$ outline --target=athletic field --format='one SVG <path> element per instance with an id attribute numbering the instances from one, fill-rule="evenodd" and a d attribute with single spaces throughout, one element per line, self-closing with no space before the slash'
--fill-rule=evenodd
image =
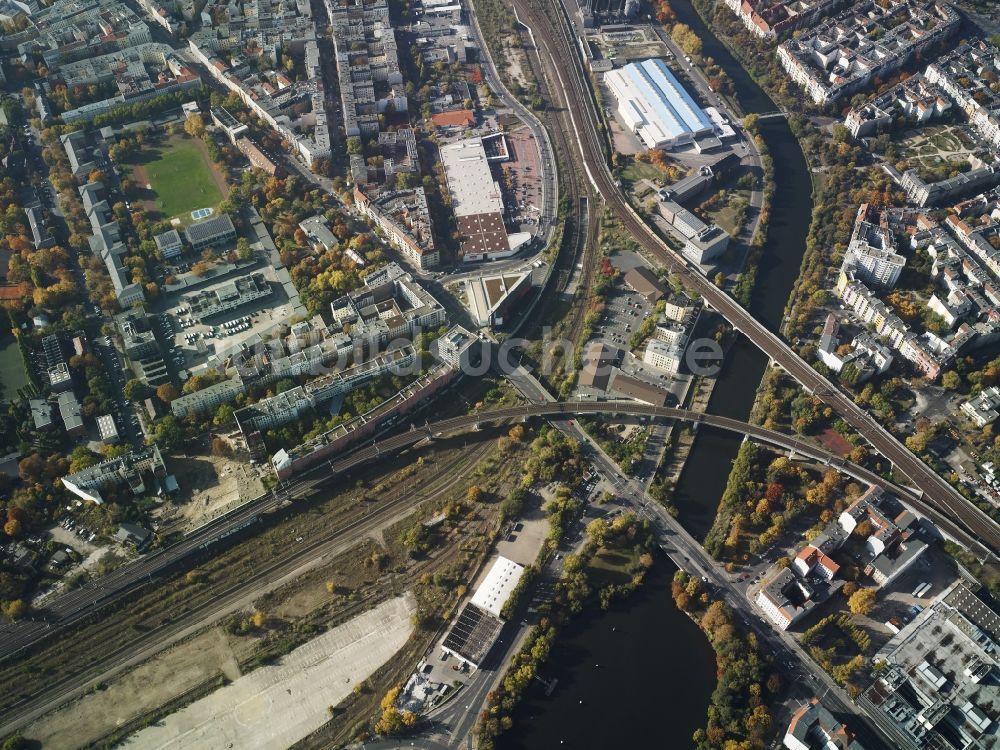
<path id="1" fill-rule="evenodd" d="M 197 209 L 216 206 L 224 199 L 202 143 L 192 138 L 174 137 L 158 148 L 158 158 L 136 167 L 135 176 L 140 188 L 146 188 L 147 182 L 155 196 L 151 206 L 168 218 L 178 217 L 185 223 L 191 222 L 190 212 Z"/>

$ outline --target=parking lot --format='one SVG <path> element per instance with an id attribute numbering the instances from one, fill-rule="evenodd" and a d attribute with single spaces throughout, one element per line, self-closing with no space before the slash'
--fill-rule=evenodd
<path id="1" fill-rule="evenodd" d="M 656 314 L 654 306 L 650 304 L 640 295 L 627 287 L 620 281 L 607 293 L 605 308 L 594 329 L 594 337 L 605 341 L 628 351 L 630 339 L 646 318 Z"/>
<path id="2" fill-rule="evenodd" d="M 506 134 L 507 147 L 510 156 L 509 160 L 501 163 L 505 193 L 505 206 L 508 222 L 524 231 L 532 231 L 532 227 L 542 207 L 542 177 L 539 164 L 538 147 L 529 129 L 526 127 Z"/>
<path id="3" fill-rule="evenodd" d="M 261 268 L 271 287 L 271 295 L 209 317 L 203 322 L 192 315 L 183 295 L 176 295 L 172 305 L 158 318 L 157 327 L 158 338 L 167 343 L 166 358 L 171 369 L 178 371 L 203 369 L 214 355 L 223 360 L 226 352 L 238 349 L 247 341 L 267 334 L 279 326 L 289 323 L 293 313 L 293 307 L 282 287 L 273 276 L 273 269 Z"/>

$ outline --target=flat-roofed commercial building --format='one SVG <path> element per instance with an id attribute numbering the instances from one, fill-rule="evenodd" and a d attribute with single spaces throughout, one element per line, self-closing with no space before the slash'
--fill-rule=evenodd
<path id="1" fill-rule="evenodd" d="M 236 240 L 236 230 L 230 218 L 226 213 L 221 215 L 189 226 L 186 230 L 186 236 L 194 251 L 198 251 L 207 247 L 227 244 Z"/>
<path id="2" fill-rule="evenodd" d="M 713 135 L 714 127 L 710 118 L 692 98 L 661 59 L 652 59 L 637 63 L 632 63 L 606 74 L 605 81 L 616 99 L 619 116 L 627 127 L 638 136 L 647 147 L 668 149 L 694 141 L 697 137 Z"/>
<path id="3" fill-rule="evenodd" d="M 512 251 L 503 219 L 504 206 L 501 188 L 494 178 L 482 138 L 472 138 L 447 145 L 440 149 L 441 159 L 461 237 L 460 242 L 463 255 L 466 260 L 485 260 L 509 255 Z"/>
<path id="4" fill-rule="evenodd" d="M 244 304 L 269 296 L 272 292 L 270 285 L 262 273 L 254 273 L 221 284 L 214 288 L 200 291 L 183 297 L 184 303 L 190 307 L 191 315 L 201 321 L 219 313 L 234 309 Z"/>

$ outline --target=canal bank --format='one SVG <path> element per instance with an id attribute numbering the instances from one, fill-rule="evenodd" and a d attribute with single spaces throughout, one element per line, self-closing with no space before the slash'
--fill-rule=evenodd
<path id="1" fill-rule="evenodd" d="M 534 750 L 538 748 L 690 747 L 693 732 L 704 725 L 709 700 L 715 685 L 715 654 L 696 623 L 674 605 L 669 586 L 676 567 L 660 554 L 642 586 L 626 600 L 615 601 L 607 612 L 599 610 L 595 604 L 560 631 L 542 679 L 558 681 L 551 695 L 546 698 L 544 685 L 537 681 L 515 712 L 513 728 L 498 739 L 497 750 Z"/>
<path id="2" fill-rule="evenodd" d="M 709 699 L 715 683 L 715 654 L 698 626 L 674 606 L 668 585 L 674 569 L 669 562 L 657 560 L 658 575 L 627 601 L 616 603 L 610 612 L 588 611 L 559 634 L 545 677 L 560 680 L 549 698 L 539 684 L 515 712 L 513 728 L 499 739 L 497 747 L 506 750 L 546 747 L 691 747 L 693 730 L 705 726 Z M 761 253 L 749 310 L 772 331 L 780 330 L 786 302 L 798 277 L 812 213 L 812 181 L 802 152 L 784 118 L 761 121 L 759 130 L 774 163 L 774 187 L 767 241 Z M 704 538 L 710 528 L 741 442 L 739 436 L 703 428 L 698 433 L 672 498 L 683 524 L 697 537 Z M 708 405 L 708 412 L 747 420 L 768 361 L 745 337 L 739 335 L 727 356 Z M 746 112 L 770 112 L 778 109 L 707 27 L 688 0 L 670 0 L 679 21 L 691 27 L 703 42 L 703 54 L 714 59 L 733 80 L 739 105 Z"/>
<path id="3" fill-rule="evenodd" d="M 770 118 L 760 122 L 759 131 L 773 160 L 775 189 L 772 200 L 767 239 L 759 260 L 756 283 L 748 307 L 755 317 L 774 332 L 781 328 L 786 303 L 798 277 L 812 213 L 812 184 L 809 169 L 796 139 L 784 118 Z M 741 440 L 738 436 L 703 428 L 699 433 L 672 498 L 683 524 L 697 537 L 704 538 L 711 526 Z M 748 420 L 768 360 L 745 336 L 739 335 L 727 356 L 707 409 L 710 413 Z M 743 111 L 761 113 L 775 111 L 777 107 L 706 25 L 689 0 L 672 0 L 671 5 L 679 22 L 690 26 L 703 43 L 703 56 L 712 58 L 732 78 L 736 91 L 736 98 Z"/>

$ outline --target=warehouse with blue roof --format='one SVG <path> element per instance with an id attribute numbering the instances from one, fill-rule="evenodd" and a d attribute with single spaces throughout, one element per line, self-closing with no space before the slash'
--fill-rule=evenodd
<path id="1" fill-rule="evenodd" d="M 639 137 L 648 148 L 670 149 L 693 142 L 699 137 L 714 135 L 714 126 L 710 117 L 694 100 L 661 59 L 650 59 L 610 71 L 605 76 L 605 82 L 617 101 L 618 114 L 623 124 Z"/>

